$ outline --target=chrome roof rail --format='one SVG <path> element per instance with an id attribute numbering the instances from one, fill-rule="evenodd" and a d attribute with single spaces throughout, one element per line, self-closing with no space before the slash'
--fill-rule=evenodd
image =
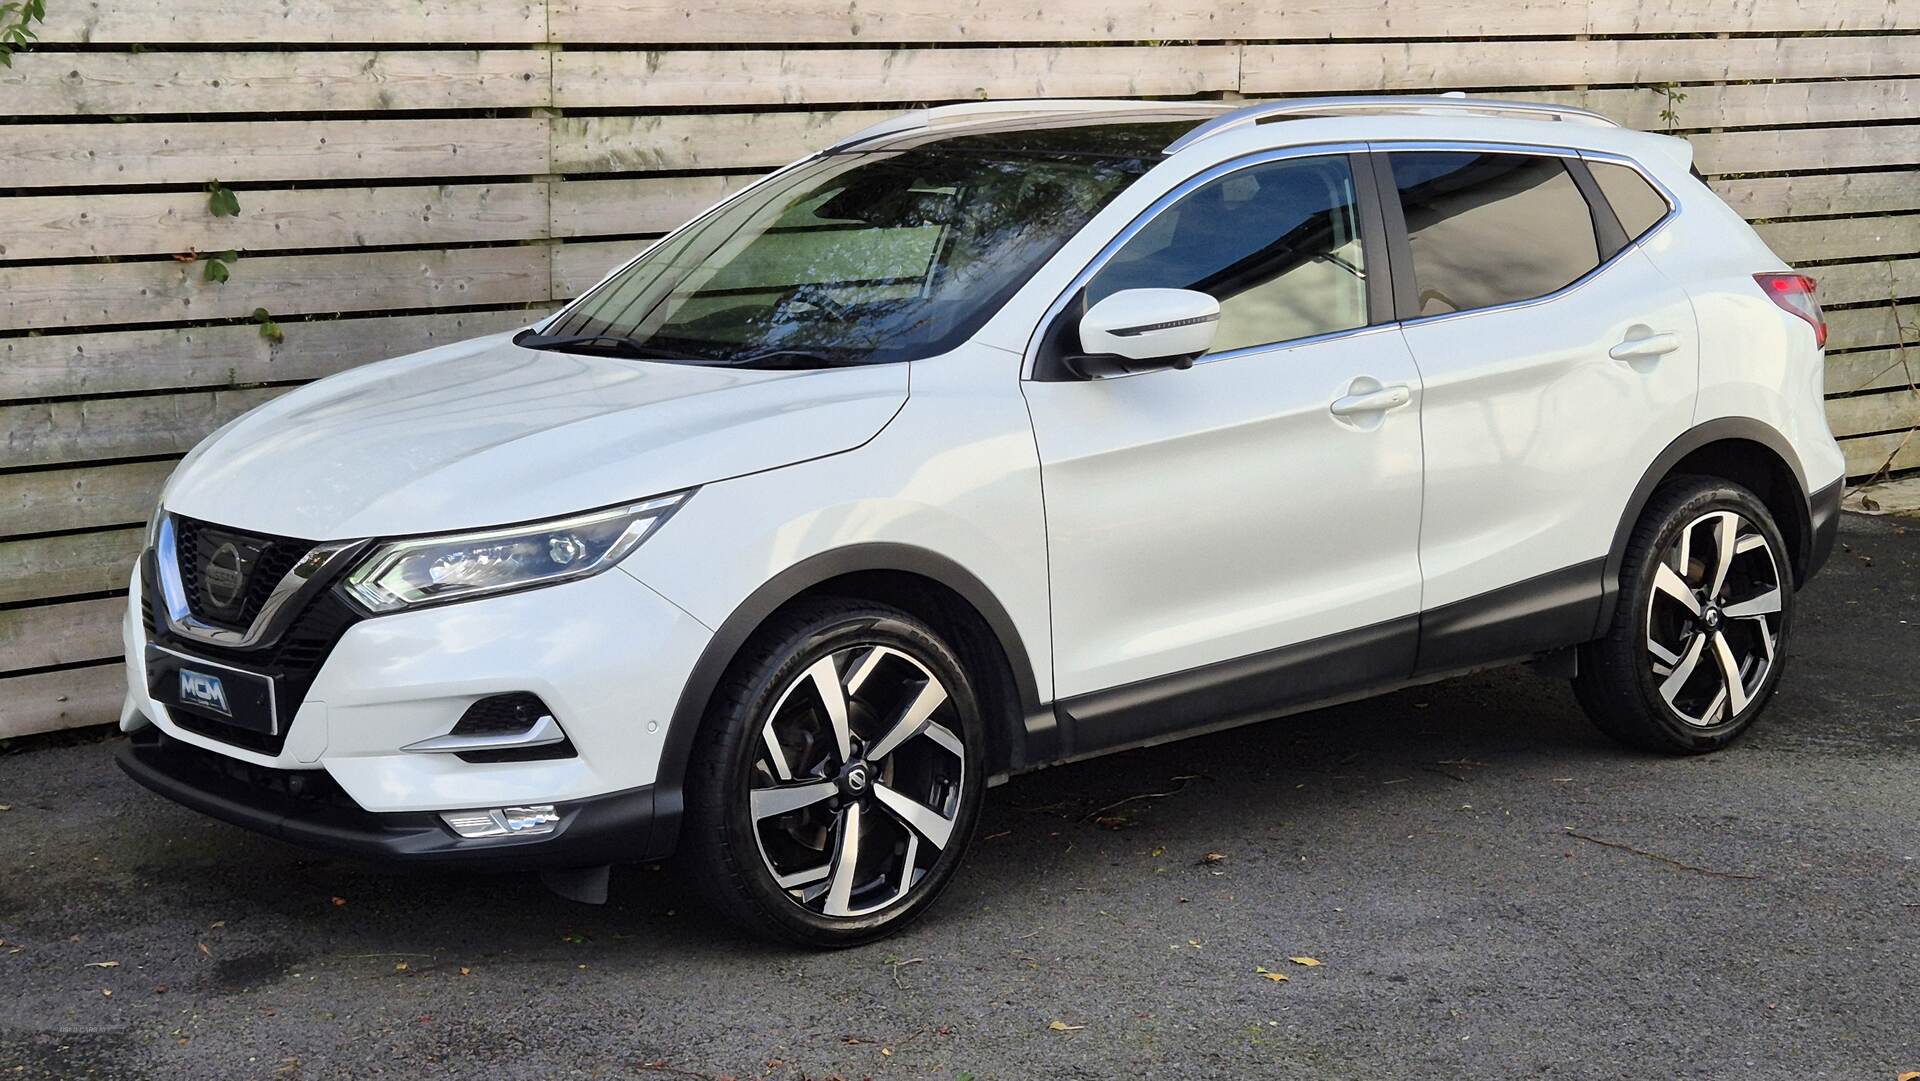
<path id="1" fill-rule="evenodd" d="M 1450 95 L 1431 96 L 1381 95 L 1301 98 L 1270 101 L 1243 107 L 1201 124 L 1167 146 L 1164 152 L 1172 155 L 1200 141 L 1229 130 L 1269 120 L 1349 114 L 1452 116 L 1498 116 L 1571 122 L 1594 126 L 1619 127 L 1615 122 L 1598 113 L 1586 109 L 1542 103 L 1474 98 Z"/>
<path id="2" fill-rule="evenodd" d="M 1223 103 L 1203 101 L 1164 101 L 1117 99 L 1017 99 L 969 102 L 918 109 L 883 120 L 835 142 L 823 152 L 831 153 L 886 136 L 962 123 L 990 120 L 1078 113 L 1178 111 L 1187 113 L 1221 111 L 1231 107 Z"/>

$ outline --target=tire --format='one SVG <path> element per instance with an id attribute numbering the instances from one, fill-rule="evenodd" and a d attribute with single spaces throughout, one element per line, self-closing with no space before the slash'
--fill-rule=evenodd
<path id="1" fill-rule="evenodd" d="M 986 782 L 985 727 L 974 685 L 951 647 L 927 624 L 900 609 L 859 600 L 828 598 L 801 603 L 778 615 L 750 639 L 716 692 L 689 763 L 684 861 L 698 885 L 739 925 L 756 934 L 812 947 L 843 948 L 890 934 L 925 911 L 951 879 L 972 836 Z"/>
<path id="2" fill-rule="evenodd" d="M 1670 754 L 1700 754 L 1726 747 L 1750 727 L 1775 691 L 1783 672 L 1793 604 L 1792 570 L 1783 536 L 1765 505 L 1748 489 L 1718 478 L 1682 475 L 1659 487 L 1627 540 L 1615 613 L 1603 637 L 1581 647 L 1574 689 L 1583 709 L 1602 731 L 1631 747 Z"/>

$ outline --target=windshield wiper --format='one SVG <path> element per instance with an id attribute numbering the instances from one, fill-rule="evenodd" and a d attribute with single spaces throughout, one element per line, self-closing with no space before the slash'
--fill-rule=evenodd
<path id="1" fill-rule="evenodd" d="M 783 361 L 777 367 L 816 368 L 857 366 L 864 362 L 802 349 L 786 348 L 776 348 L 759 352 L 726 358 L 723 362 L 726 366 L 743 367 L 775 367 L 768 361 Z"/>
<path id="2" fill-rule="evenodd" d="M 649 359 L 701 361 L 705 358 L 688 357 L 683 354 L 661 349 L 646 342 L 632 337 L 610 333 L 547 336 L 528 330 L 513 338 L 514 344 L 530 349 L 566 351 L 569 346 L 609 343 L 614 347 L 614 354 Z"/>

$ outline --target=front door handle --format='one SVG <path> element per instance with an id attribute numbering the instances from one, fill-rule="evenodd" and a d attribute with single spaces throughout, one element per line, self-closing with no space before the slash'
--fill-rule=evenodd
<path id="1" fill-rule="evenodd" d="M 1608 351 L 1612 359 L 1623 361 L 1657 358 L 1680 349 L 1679 335 L 1669 332 L 1663 332 L 1628 338 L 1617 344 Z"/>
<path id="2" fill-rule="evenodd" d="M 1405 385 L 1393 385 L 1366 392 L 1350 394 L 1335 400 L 1328 408 L 1334 416 L 1346 417 L 1365 414 L 1376 414 L 1407 405 L 1412 397 L 1409 387 Z"/>

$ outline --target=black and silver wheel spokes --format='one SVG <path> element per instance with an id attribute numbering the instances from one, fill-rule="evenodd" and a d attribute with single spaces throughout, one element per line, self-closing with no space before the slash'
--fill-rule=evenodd
<path id="1" fill-rule="evenodd" d="M 881 644 L 845 648 L 813 663 L 783 691 L 763 726 L 748 797 L 753 828 L 763 861 L 779 887 L 803 908 L 830 917 L 852 917 L 879 911 L 905 898 L 949 843 L 962 798 L 966 757 L 946 689 L 923 664 L 899 650 Z"/>
<path id="2" fill-rule="evenodd" d="M 1765 535 L 1737 512 L 1716 509 L 1691 521 L 1667 548 L 1656 568 L 1646 621 L 1646 649 L 1660 695 L 1677 716 L 1693 726 L 1710 727 L 1738 716 L 1764 684 L 1775 664 L 1784 589 L 1777 559 Z"/>

